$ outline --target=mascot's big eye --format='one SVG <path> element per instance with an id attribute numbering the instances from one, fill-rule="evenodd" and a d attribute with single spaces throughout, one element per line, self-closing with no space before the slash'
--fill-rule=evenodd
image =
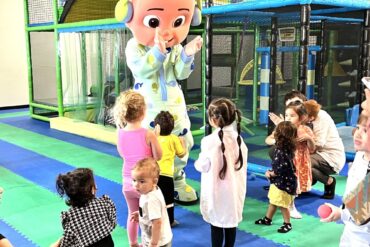
<path id="1" fill-rule="evenodd" d="M 153 28 L 155 28 L 159 26 L 160 22 L 158 17 L 154 15 L 148 15 L 147 17 L 146 15 L 143 21 L 143 24 L 148 27 Z"/>
<path id="2" fill-rule="evenodd" d="M 185 20 L 185 16 L 180 16 L 174 21 L 173 25 L 175 28 L 178 27 L 182 26 L 184 24 Z"/>

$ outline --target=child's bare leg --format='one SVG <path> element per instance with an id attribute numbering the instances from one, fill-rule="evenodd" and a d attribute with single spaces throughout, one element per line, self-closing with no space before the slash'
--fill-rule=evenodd
<path id="1" fill-rule="evenodd" d="M 269 204 L 268 211 L 267 209 L 266 217 L 272 220 L 273 217 L 277 209 L 277 206 L 272 204 Z"/>
<path id="2" fill-rule="evenodd" d="M 290 213 L 288 208 L 284 208 L 280 207 L 281 212 L 283 216 L 284 222 L 282 226 L 277 230 L 280 233 L 286 233 L 292 230 L 292 226 L 290 222 Z"/>
<path id="3" fill-rule="evenodd" d="M 288 208 L 284 208 L 280 207 L 281 212 L 283 216 L 283 217 L 285 223 L 290 223 L 290 212 Z"/>

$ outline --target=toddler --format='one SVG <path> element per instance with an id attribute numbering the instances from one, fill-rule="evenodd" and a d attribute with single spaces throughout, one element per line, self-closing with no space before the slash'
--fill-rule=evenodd
<path id="1" fill-rule="evenodd" d="M 184 139 L 175 135 L 171 133 L 174 128 L 174 119 L 172 115 L 167 111 L 161 111 L 156 117 L 154 121 L 156 127 L 155 132 L 162 150 L 162 157 L 160 161 L 159 160 L 160 173 L 158 185 L 162 192 L 164 196 L 167 207 L 167 211 L 169 216 L 170 223 L 172 227 L 177 225 L 180 223 L 174 219 L 174 162 L 176 156 L 180 158 L 184 157 L 187 152 L 185 145 Z"/>
<path id="2" fill-rule="evenodd" d="M 56 184 L 57 191 L 60 196 L 67 196 L 66 203 L 70 208 L 69 210 L 61 213 L 62 225 L 64 232 L 62 238 L 52 245 L 52 247 L 87 246 L 92 247 L 113 247 L 114 245 L 111 234 L 116 225 L 116 208 L 113 202 L 108 196 L 104 195 L 100 198 L 96 198 L 96 186 L 92 170 L 88 168 L 79 168 L 65 174 L 58 175 Z"/>
<path id="3" fill-rule="evenodd" d="M 297 129 L 290 121 L 283 121 L 278 124 L 275 129 L 274 136 L 276 147 L 272 161 L 272 170 L 266 171 L 265 175 L 270 181 L 270 186 L 268 194 L 269 202 L 269 206 L 264 218 L 258 219 L 254 224 L 263 225 L 272 225 L 272 219 L 278 207 L 280 208 L 284 221 L 283 225 L 277 230 L 280 233 L 286 233 L 293 229 L 290 220 L 289 206 L 293 203 L 297 188 L 297 179 L 295 173 L 295 168 L 293 162 L 294 155 L 296 147 Z"/>
<path id="4" fill-rule="evenodd" d="M 145 158 L 138 162 L 132 171 L 132 179 L 134 188 L 140 193 L 140 205 L 139 210 L 132 213 L 130 219 L 131 220 L 140 223 L 142 243 L 143 247 L 153 246 L 170 247 L 172 246 L 172 233 L 167 213 L 166 206 L 162 192 L 157 186 L 160 171 L 159 166 L 153 158 Z"/>

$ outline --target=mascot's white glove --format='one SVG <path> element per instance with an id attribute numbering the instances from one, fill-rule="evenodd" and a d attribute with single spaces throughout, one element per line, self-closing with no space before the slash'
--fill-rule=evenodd
<path id="1" fill-rule="evenodd" d="M 198 36 L 193 39 L 193 40 L 186 44 L 184 48 L 185 50 L 185 54 L 188 56 L 192 56 L 196 54 L 202 48 L 203 40 L 201 36 Z"/>

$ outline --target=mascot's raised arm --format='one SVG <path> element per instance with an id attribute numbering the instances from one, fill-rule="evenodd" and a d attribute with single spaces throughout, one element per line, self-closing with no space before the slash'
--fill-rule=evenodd
<path id="1" fill-rule="evenodd" d="M 117 3 L 115 13 L 117 20 L 125 22 L 127 27 L 132 31 L 133 38 L 128 41 L 125 52 L 128 66 L 132 72 L 135 80 L 133 89 L 141 93 L 145 98 L 147 106 L 147 112 L 144 122 L 147 127 L 152 126 L 155 117 L 161 110 L 168 111 L 173 115 L 175 122 L 174 134 L 183 136 L 189 151 L 193 145 L 193 139 L 190 129 L 190 124 L 183 93 L 177 81 L 188 78 L 193 69 L 194 55 L 201 49 L 203 41 L 199 35 L 183 47 L 180 43 L 186 39 L 191 25 L 199 25 L 201 21 L 201 0 L 187 0 L 122 0 Z M 193 188 L 186 184 L 183 168 L 187 165 L 188 155 L 180 159 L 176 159 L 174 179 L 175 185 L 175 200 L 181 203 L 191 203 L 197 200 L 197 195 Z"/>

